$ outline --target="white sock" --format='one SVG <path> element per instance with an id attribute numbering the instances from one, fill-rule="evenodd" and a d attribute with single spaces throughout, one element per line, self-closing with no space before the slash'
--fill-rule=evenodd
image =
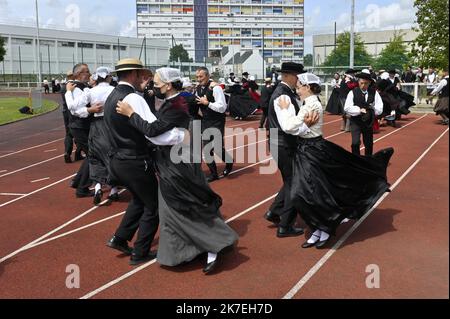
<path id="1" fill-rule="evenodd" d="M 321 236 L 321 232 L 320 230 L 316 230 L 308 240 L 307 243 L 313 244 L 317 242 L 317 240 L 318 242 Z"/>
<path id="2" fill-rule="evenodd" d="M 101 189 L 101 184 L 99 183 L 98 182 L 95 186 L 95 193 L 99 192 Z"/>
<path id="3" fill-rule="evenodd" d="M 216 253 L 212 253 L 208 252 L 208 257 L 207 262 L 208 264 L 216 260 L 217 259 L 217 255 Z"/>
<path id="4" fill-rule="evenodd" d="M 329 234 L 323 231 L 322 230 L 320 237 L 320 241 L 324 241 L 329 240 L 327 239 L 331 236 Z"/>
<path id="5" fill-rule="evenodd" d="M 345 219 L 341 221 L 341 225 L 342 224 L 346 223 L 350 221 L 350 219 L 346 218 Z"/>
<path id="6" fill-rule="evenodd" d="M 118 193 L 118 191 L 117 187 L 112 187 L 110 191 L 110 195 L 114 195 L 114 194 Z"/>

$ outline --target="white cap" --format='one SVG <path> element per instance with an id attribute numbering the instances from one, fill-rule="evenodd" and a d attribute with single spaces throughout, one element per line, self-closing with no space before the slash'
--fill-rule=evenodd
<path id="1" fill-rule="evenodd" d="M 389 78 L 389 73 L 387 72 L 383 72 L 380 76 L 381 79 L 384 80 L 388 80 Z"/>
<path id="2" fill-rule="evenodd" d="M 180 70 L 177 69 L 164 67 L 157 70 L 156 69 L 156 74 L 158 74 L 163 83 L 170 83 L 178 81 L 182 81 Z"/>
<path id="3" fill-rule="evenodd" d="M 224 78 L 220 78 L 219 81 L 220 84 L 225 84 L 225 79 Z"/>
<path id="4" fill-rule="evenodd" d="M 253 75 L 249 77 L 249 81 L 255 81 L 255 79 L 256 81 L 255 76 L 254 77 Z"/>
<path id="5" fill-rule="evenodd" d="M 369 69 L 363 69 L 361 72 L 361 73 L 365 73 L 366 74 L 371 75 L 371 73 Z"/>
<path id="6" fill-rule="evenodd" d="M 188 77 L 184 77 L 183 79 L 182 77 L 183 88 L 185 88 L 192 87 L 193 85 L 191 81 Z"/>
<path id="7" fill-rule="evenodd" d="M 304 85 L 315 84 L 321 85 L 321 81 L 319 77 L 311 73 L 305 73 L 297 75 L 298 78 L 300 83 Z"/>
<path id="8" fill-rule="evenodd" d="M 99 76 L 104 79 L 111 75 L 112 69 L 111 69 L 108 67 L 99 67 L 95 72 L 92 77 L 93 80 L 97 81 Z"/>

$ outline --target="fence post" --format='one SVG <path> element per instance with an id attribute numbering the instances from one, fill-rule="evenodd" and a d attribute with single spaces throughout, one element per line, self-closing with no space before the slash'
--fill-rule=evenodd
<path id="1" fill-rule="evenodd" d="M 328 93 L 329 95 L 329 90 L 328 83 L 325 83 L 325 93 L 326 101 L 328 101 L 329 97 Z"/>
<path id="2" fill-rule="evenodd" d="M 419 84 L 420 83 L 416 82 L 414 84 L 414 93 L 415 103 L 418 104 L 419 104 Z"/>

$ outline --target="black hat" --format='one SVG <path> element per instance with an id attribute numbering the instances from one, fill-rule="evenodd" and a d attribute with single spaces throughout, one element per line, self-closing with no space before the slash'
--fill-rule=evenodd
<path id="1" fill-rule="evenodd" d="M 306 71 L 304 71 L 304 66 L 301 64 L 293 62 L 286 62 L 282 64 L 281 69 L 277 70 L 278 72 L 283 73 L 299 74 L 306 73 Z"/>
<path id="2" fill-rule="evenodd" d="M 375 81 L 374 80 L 371 75 L 372 74 L 363 71 L 363 72 L 356 74 L 355 77 L 357 77 L 357 78 L 371 81 Z"/>
<path id="3" fill-rule="evenodd" d="M 396 74 L 397 72 L 398 71 L 391 69 L 393 70 L 389 70 L 388 73 L 391 74 Z"/>
<path id="4" fill-rule="evenodd" d="M 250 74 L 247 72 L 242 73 L 243 76 L 248 76 Z"/>
<path id="5" fill-rule="evenodd" d="M 232 72 L 228 74 L 231 76 L 234 76 L 236 74 Z"/>
<path id="6" fill-rule="evenodd" d="M 355 74 L 361 71 L 362 70 L 356 70 L 351 68 L 349 69 L 344 73 L 347 74 Z"/>

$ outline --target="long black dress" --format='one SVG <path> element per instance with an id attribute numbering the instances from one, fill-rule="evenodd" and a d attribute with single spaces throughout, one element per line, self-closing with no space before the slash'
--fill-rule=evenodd
<path id="1" fill-rule="evenodd" d="M 384 149 L 370 157 L 362 157 L 351 153 L 339 146 L 324 139 L 321 135 L 321 128 L 319 124 L 310 128 L 317 137 L 305 138 L 298 138 L 298 144 L 293 161 L 293 175 L 290 193 L 292 202 L 305 222 L 311 229 L 324 231 L 330 234 L 335 234 L 335 230 L 345 218 L 354 219 L 360 219 L 389 189 L 386 173 L 390 158 L 393 154 L 393 148 Z M 321 111 L 321 105 L 313 99 L 308 99 L 299 112 L 307 113 L 313 110 Z"/>
<path id="2" fill-rule="evenodd" d="M 331 95 L 329 99 L 326 107 L 326 111 L 331 114 L 336 115 L 343 115 L 344 113 L 344 106 L 340 98 L 340 88 L 338 87 L 334 87 Z"/>
<path id="3" fill-rule="evenodd" d="M 159 180 L 159 197 L 160 236 L 157 260 L 161 265 L 173 266 L 190 261 L 200 254 L 206 252 L 218 253 L 223 249 L 234 244 L 238 240 L 238 236 L 225 222 L 219 210 L 222 204 L 222 198 L 212 190 L 206 180 L 200 164 L 190 163 L 189 158 L 189 153 L 181 153 L 180 163 L 175 163 L 171 158 L 172 146 L 158 146 L 155 156 L 156 169 Z M 175 127 L 188 129 L 190 118 L 187 104 L 183 96 L 179 95 L 165 101 L 158 113 L 158 120 L 150 124 L 135 113 L 130 119 L 130 124 L 143 134 L 149 137 L 153 137 L 161 134 L 161 127 L 166 126 L 168 131 Z"/>
<path id="4" fill-rule="evenodd" d="M 227 90 L 226 93 L 230 93 L 229 110 L 231 117 L 238 117 L 244 119 L 255 112 L 259 107 L 259 103 L 252 99 L 248 91 L 249 90 L 243 90 L 240 85 L 234 85 Z"/>

